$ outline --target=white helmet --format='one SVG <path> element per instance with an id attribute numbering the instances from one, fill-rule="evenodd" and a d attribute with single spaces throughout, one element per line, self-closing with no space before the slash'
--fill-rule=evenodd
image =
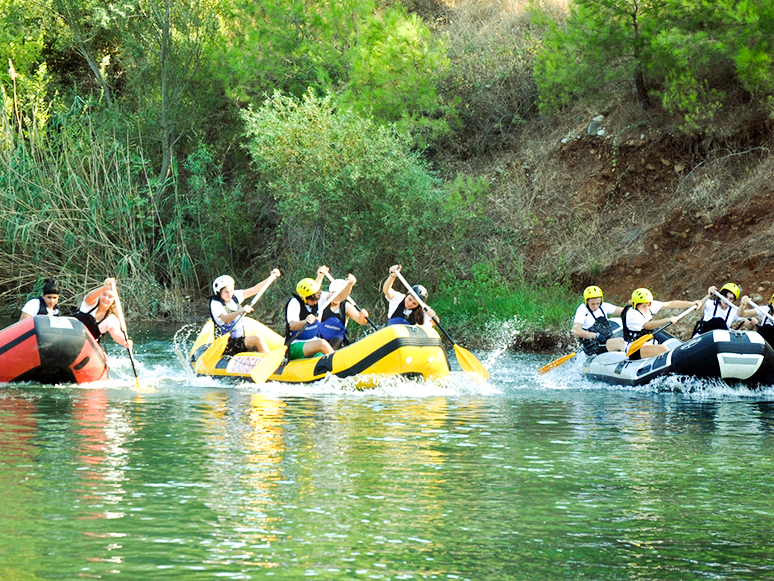
<path id="1" fill-rule="evenodd" d="M 336 279 L 331 281 L 329 285 L 329 293 L 334 296 L 346 287 L 347 281 L 343 279 Z"/>
<path id="2" fill-rule="evenodd" d="M 216 295 L 218 295 L 222 289 L 229 285 L 234 285 L 235 283 L 234 279 L 228 275 L 221 275 L 215 279 L 212 285 L 213 290 Z"/>

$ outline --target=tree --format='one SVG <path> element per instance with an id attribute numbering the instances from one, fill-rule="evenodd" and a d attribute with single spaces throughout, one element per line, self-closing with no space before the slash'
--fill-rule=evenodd
<path id="1" fill-rule="evenodd" d="M 541 97 L 541 106 L 545 111 L 561 107 L 580 97 L 600 101 L 616 83 L 629 82 L 635 88 L 643 106 L 648 108 L 651 97 L 656 96 L 668 111 L 683 115 L 685 130 L 711 130 L 711 123 L 728 100 L 729 90 L 744 89 L 758 102 L 771 104 L 774 87 L 774 4 L 761 0 L 720 0 L 713 4 L 697 0 L 574 0 L 566 24 L 552 23 L 536 62 L 535 75 Z"/>

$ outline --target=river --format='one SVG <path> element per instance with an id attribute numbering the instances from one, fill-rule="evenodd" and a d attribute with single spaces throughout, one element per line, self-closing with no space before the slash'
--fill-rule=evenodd
<path id="1" fill-rule="evenodd" d="M 739 386 L 667 378 L 641 388 L 618 388 L 582 380 L 574 360 L 541 377 L 534 372 L 552 357 L 498 351 L 476 354 L 493 374 L 486 385 L 473 384 L 453 361 L 454 372 L 443 384 L 392 380 L 363 393 L 334 378 L 311 386 L 235 383 L 193 376 L 185 365 L 187 336 L 158 328 L 135 336 L 141 391 L 135 385 L 128 357 L 110 344 L 111 379 L 103 384 L 76 386 L 3 385 L 0 391 L 0 579 L 7 581 L 93 579 L 147 580 L 164 579 L 403 579 L 534 580 L 758 579 L 774 576 L 774 460 L 774 387 L 753 392 Z"/>

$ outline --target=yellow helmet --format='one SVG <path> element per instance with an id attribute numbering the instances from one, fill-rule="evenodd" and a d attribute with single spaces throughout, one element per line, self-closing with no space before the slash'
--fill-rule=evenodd
<path id="1" fill-rule="evenodd" d="M 631 300 L 634 308 L 636 308 L 638 304 L 647 303 L 653 302 L 653 296 L 651 292 L 646 288 L 639 288 L 632 292 Z"/>
<path id="2" fill-rule="evenodd" d="M 774 294 L 772 294 L 772 296 L 768 304 L 770 305 L 774 305 Z"/>
<path id="3" fill-rule="evenodd" d="M 734 283 L 727 283 L 721 288 L 720 292 L 721 294 L 725 291 L 729 291 L 733 293 L 735 297 L 735 300 L 738 300 L 741 294 L 741 288 Z"/>
<path id="4" fill-rule="evenodd" d="M 298 295 L 303 298 L 306 298 L 317 293 L 320 289 L 320 287 L 316 280 L 309 278 L 303 278 L 297 285 L 296 290 Z"/>
<path id="5" fill-rule="evenodd" d="M 593 285 L 586 288 L 583 293 L 584 302 L 586 302 L 590 299 L 595 298 L 599 298 L 603 299 L 603 292 L 601 288 Z"/>

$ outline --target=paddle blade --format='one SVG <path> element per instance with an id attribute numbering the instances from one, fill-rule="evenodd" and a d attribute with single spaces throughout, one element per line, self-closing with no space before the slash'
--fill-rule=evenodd
<path id="1" fill-rule="evenodd" d="M 477 382 L 485 382 L 489 377 L 489 373 L 475 356 L 471 352 L 454 343 L 454 347 L 458 362 L 463 370 Z"/>
<path id="2" fill-rule="evenodd" d="M 285 345 L 272 351 L 263 357 L 263 358 L 258 364 L 254 366 L 251 372 L 251 377 L 255 383 L 265 383 L 268 378 L 272 375 L 283 362 L 287 348 Z"/>
<path id="3" fill-rule="evenodd" d="M 627 352 L 627 357 L 629 357 L 638 351 L 639 351 L 642 346 L 653 338 L 653 334 L 646 334 L 638 339 L 632 343 Z"/>
<path id="4" fill-rule="evenodd" d="M 571 359 L 576 356 L 577 352 L 573 352 L 560 358 L 553 361 L 542 367 L 538 370 L 538 374 L 542 375 L 565 363 Z"/>
<path id="5" fill-rule="evenodd" d="M 201 362 L 206 369 L 209 370 L 214 369 L 222 357 L 228 342 L 229 335 L 225 334 L 217 338 L 201 357 Z"/>

